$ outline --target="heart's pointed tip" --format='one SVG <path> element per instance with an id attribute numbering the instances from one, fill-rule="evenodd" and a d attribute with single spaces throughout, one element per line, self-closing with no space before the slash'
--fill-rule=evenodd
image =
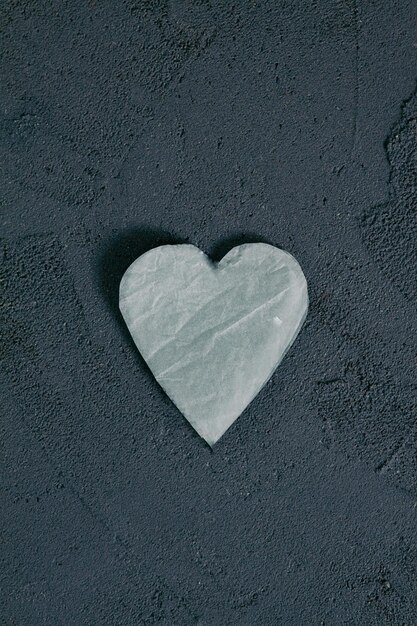
<path id="1" fill-rule="evenodd" d="M 201 433 L 194 425 L 194 428 L 198 434 L 206 443 L 210 448 L 212 450 L 224 433 L 218 434 L 220 435 L 215 435 L 211 433 L 210 435 Z"/>
<path id="2" fill-rule="evenodd" d="M 205 439 L 204 437 L 204 439 L 209 447 L 213 451 L 215 445 L 218 440 L 219 439 Z"/>
<path id="3" fill-rule="evenodd" d="M 205 443 L 212 449 L 215 444 L 217 440 L 217 439 L 214 440 L 213 438 L 205 436 L 197 431 L 198 434 Z"/>

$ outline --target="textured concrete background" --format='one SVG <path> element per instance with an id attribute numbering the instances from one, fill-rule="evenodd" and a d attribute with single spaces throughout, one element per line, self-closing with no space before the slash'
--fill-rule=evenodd
<path id="1" fill-rule="evenodd" d="M 1 111 L 2 195 L 6 209 L 2 228 L 5 289 L 3 360 L 2 480 L 1 624 L 24 626 L 139 625 L 194 626 L 413 626 L 417 623 L 416 332 L 416 198 L 417 98 L 415 94 L 417 4 L 412 0 L 298 0 L 220 2 L 78 0 L 34 2 L 5 0 L 1 5 L 3 82 Z M 189 241 L 217 258 L 242 241 L 268 241 L 293 253 L 303 267 L 310 285 L 311 311 L 303 331 L 269 384 L 212 451 L 192 430 L 150 376 L 127 333 L 117 309 L 118 283 L 126 267 L 142 252 L 161 243 Z"/>

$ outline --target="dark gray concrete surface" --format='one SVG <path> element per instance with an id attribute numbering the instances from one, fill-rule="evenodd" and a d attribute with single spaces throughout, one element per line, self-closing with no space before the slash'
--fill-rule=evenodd
<path id="1" fill-rule="evenodd" d="M 1 420 L 2 470 L 1 624 L 24 626 L 140 625 L 191 626 L 413 626 L 417 625 L 416 334 L 416 197 L 417 99 L 416 95 L 417 5 L 413 0 L 337 0 L 212 2 L 80 0 L 34 2 L 5 0 L 1 6 L 3 88 L 1 107 L 3 277 L 3 416 Z M 242 241 L 268 241 L 295 254 L 310 281 L 311 309 L 304 329 L 270 383 L 211 451 L 189 426 L 153 380 L 130 340 L 117 309 L 118 283 L 126 267 L 141 253 L 159 243 L 189 241 L 217 258 Z"/>

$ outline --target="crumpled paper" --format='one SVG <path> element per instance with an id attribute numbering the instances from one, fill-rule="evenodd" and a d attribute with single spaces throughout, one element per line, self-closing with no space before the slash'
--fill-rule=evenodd
<path id="1" fill-rule="evenodd" d="M 198 248 L 188 244 L 160 246 L 142 255 L 125 272 L 120 285 L 120 309 L 136 345 L 159 384 L 198 433 L 211 447 L 222 436 L 266 383 L 295 339 L 307 314 L 308 300 L 306 279 L 297 261 L 289 254 L 271 245 L 256 243 L 235 247 L 216 265 Z"/>

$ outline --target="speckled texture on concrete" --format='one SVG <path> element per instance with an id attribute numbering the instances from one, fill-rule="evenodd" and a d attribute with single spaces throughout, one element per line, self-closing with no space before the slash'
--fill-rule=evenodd
<path id="1" fill-rule="evenodd" d="M 415 2 L 320 0 L 264 2 L 92 1 L 34 2 L 8 0 L 1 5 L 3 87 L 1 109 L 3 274 L 4 278 L 1 446 L 2 528 L 0 623 L 19 626 L 144 625 L 185 626 L 415 626 L 417 613 L 416 470 L 416 176 Z M 118 311 L 118 284 L 125 269 L 141 253 L 161 243 L 191 242 L 218 259 L 237 243 L 263 240 L 288 250 L 298 259 L 309 281 L 311 308 L 304 330 L 268 385 L 211 452 L 160 390 L 136 351 Z"/>

